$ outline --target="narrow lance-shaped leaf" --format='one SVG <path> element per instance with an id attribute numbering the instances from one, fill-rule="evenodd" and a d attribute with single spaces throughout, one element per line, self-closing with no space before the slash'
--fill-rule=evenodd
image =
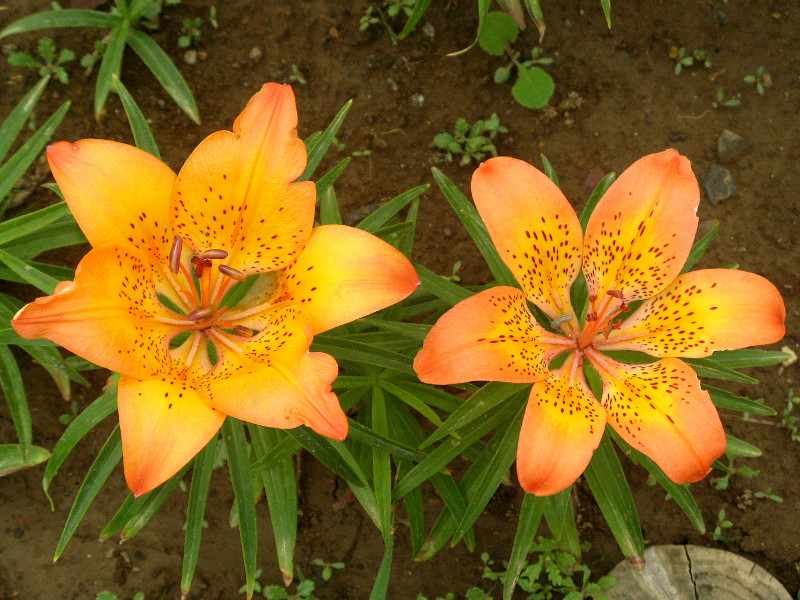
<path id="1" fill-rule="evenodd" d="M 65 202 L 60 202 L 51 206 L 23 215 L 10 219 L 0 223 L 0 246 L 9 242 L 26 236 L 41 229 L 43 227 L 70 215 L 69 208 Z"/>
<path id="2" fill-rule="evenodd" d="M 517 529 L 507 567 L 507 573 L 503 590 L 503 600 L 510 600 L 529 552 L 534 540 L 543 515 L 545 500 L 532 494 L 525 494 L 519 515 Z"/>
<path id="3" fill-rule="evenodd" d="M 51 29 L 67 27 L 87 27 L 114 28 L 122 19 L 111 14 L 99 11 L 83 9 L 60 9 L 31 15 L 18 20 L 4 28 L 0 33 L 0 39 L 15 34 L 28 32 L 43 29 Z"/>
<path id="4" fill-rule="evenodd" d="M 573 555 L 576 559 L 580 559 L 581 549 L 572 504 L 571 492 L 572 486 L 557 494 L 545 498 L 544 515 L 548 526 L 560 549 Z"/>
<path id="5" fill-rule="evenodd" d="M 414 4 L 412 11 L 408 18 L 408 20 L 402 30 L 397 36 L 397 40 L 401 40 L 408 36 L 416 27 L 418 23 L 428 8 L 432 0 L 417 0 Z"/>
<path id="6" fill-rule="evenodd" d="M 390 219 L 411 202 L 417 198 L 429 188 L 429 185 L 425 184 L 406 191 L 400 194 L 387 202 L 371 213 L 360 222 L 357 227 L 371 233 L 375 233 L 382 227 L 386 225 Z"/>
<path id="7" fill-rule="evenodd" d="M 21 374 L 18 366 L 10 349 L 6 346 L 0 346 L 0 386 L 6 399 L 17 434 L 17 438 L 21 444 L 23 462 L 27 461 L 27 452 L 32 443 L 32 422 Z"/>
<path id="8" fill-rule="evenodd" d="M 31 114 L 49 82 L 51 77 L 48 75 L 40 79 L 25 95 L 6 118 L 0 126 L 0 163 L 4 159 Z"/>
<path id="9" fill-rule="evenodd" d="M 308 150 L 308 156 L 306 168 L 297 181 L 305 181 L 310 180 L 320 162 L 327 152 L 334 139 L 345 119 L 352 105 L 353 100 L 348 100 L 335 116 L 331 122 L 322 134 L 314 139 Z"/>
<path id="10" fill-rule="evenodd" d="M 5 250 L 0 249 L 0 261 L 23 280 L 24 282 L 34 286 L 46 294 L 53 294 L 56 286 L 59 282 L 55 279 L 31 266 Z"/>
<path id="11" fill-rule="evenodd" d="M 97 77 L 95 90 L 94 105 L 95 118 L 99 121 L 105 112 L 105 105 L 113 83 L 113 76 L 119 77 L 120 75 L 123 54 L 130 26 L 128 21 L 123 20 L 112 32 L 106 43 Z"/>
<path id="12" fill-rule="evenodd" d="M 386 548 L 390 548 L 393 527 L 392 510 L 392 484 L 391 461 L 389 453 L 384 449 L 372 447 L 372 456 L 373 484 L 374 485 L 376 501 L 380 516 L 381 530 Z M 377 434 L 385 437 L 389 435 L 384 392 L 380 387 L 375 386 L 372 393 L 371 404 L 371 425 Z"/>
<path id="13" fill-rule="evenodd" d="M 130 124 L 136 146 L 145 151 L 160 159 L 161 156 L 156 143 L 152 132 L 144 116 L 139 107 L 127 89 L 122 83 L 115 73 L 112 78 L 114 88 L 120 98 L 127 117 Z"/>
<path id="14" fill-rule="evenodd" d="M 95 460 L 88 471 L 79 489 L 66 521 L 65 526 L 55 552 L 54 561 L 59 558 L 74 533 L 89 507 L 112 472 L 122 459 L 122 448 L 120 431 L 117 425 L 98 454 Z"/>
<path id="15" fill-rule="evenodd" d="M 758 402 L 749 398 L 741 396 L 737 396 L 727 391 L 705 384 L 701 384 L 702 389 L 708 392 L 714 405 L 720 408 L 738 411 L 761 416 L 774 416 L 776 411 L 762 402 Z"/>
<path id="16" fill-rule="evenodd" d="M 0 446 L 0 477 L 41 463 L 48 459 L 50 455 L 49 451 L 43 448 L 32 445 L 25 448 L 20 444 L 4 444 Z"/>
<path id="17" fill-rule="evenodd" d="M 147 494 L 143 502 L 137 506 L 123 526 L 120 538 L 124 541 L 133 537 L 149 522 L 159 509 L 169 497 L 185 475 L 190 465 L 190 463 L 185 466 L 169 480 Z"/>
<path id="18" fill-rule="evenodd" d="M 393 534 L 386 544 L 383 558 L 370 594 L 369 600 L 383 600 L 386 598 L 390 576 L 393 553 Z"/>

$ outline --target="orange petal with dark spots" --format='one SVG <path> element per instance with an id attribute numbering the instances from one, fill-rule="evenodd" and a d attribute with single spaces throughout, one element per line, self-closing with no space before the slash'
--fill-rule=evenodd
<path id="1" fill-rule="evenodd" d="M 308 242 L 295 263 L 280 274 L 282 299 L 299 304 L 311 317 L 312 330 L 315 334 L 352 321 L 398 302 L 413 292 L 419 286 L 419 279 L 412 265 L 402 253 L 384 241 L 360 229 L 338 225 L 315 227 Z"/>
<path id="2" fill-rule="evenodd" d="M 687 365 L 676 358 L 666 358 L 648 365 L 625 365 L 608 360 L 615 372 L 599 369 L 604 382 L 603 403 L 608 412 L 608 422 L 626 442 L 652 459 L 672 481 L 683 484 L 700 480 L 709 473 L 713 462 L 723 454 L 726 448 L 726 439 L 719 416 L 707 392 L 701 389 L 697 374 Z"/>
<path id="3" fill-rule="evenodd" d="M 531 383 L 550 376 L 548 366 L 553 357 L 566 349 L 571 339 L 548 332 L 538 325 L 526 306 L 526 301 L 520 289 L 501 286 L 485 290 L 459 303 L 444 314 L 432 328 L 414 362 L 414 367 L 420 380 L 426 383 L 445 385 L 473 381 L 499 381 L 515 383 Z M 564 340 L 567 345 L 555 345 L 539 340 L 543 337 Z"/>
<path id="4" fill-rule="evenodd" d="M 220 411 L 208 406 L 198 392 L 180 378 L 154 379 L 142 380 L 123 376 L 120 380 L 118 390 L 118 407 L 123 449 L 125 479 L 129 488 L 137 497 L 152 490 L 173 476 L 211 440 L 222 425 L 226 415 Z"/>
<path id="5" fill-rule="evenodd" d="M 631 317 L 608 339 L 611 343 L 616 336 L 622 341 L 603 346 L 604 350 L 626 349 L 643 351 L 655 356 L 674 356 L 694 358 L 705 357 L 718 350 L 729 350 L 776 342 L 784 336 L 786 310 L 782 299 L 776 287 L 759 275 L 732 269 L 706 269 L 682 274 L 661 294 L 643 303 Z"/>
<path id="6" fill-rule="evenodd" d="M 661 153 L 645 156 L 626 169 L 607 191 L 593 212 L 587 227 L 584 243 L 584 272 L 590 293 L 602 298 L 611 290 L 619 291 L 626 302 L 650 298 L 666 288 L 679 273 L 688 257 L 698 225 L 696 213 L 700 198 L 698 183 L 691 169 L 690 161 L 671 148 Z"/>
<path id="7" fill-rule="evenodd" d="M 519 282 L 527 298 L 554 319 L 572 313 L 569 290 L 581 267 L 582 232 L 577 216 L 568 201 L 555 184 L 548 177 L 526 162 L 508 157 L 497 157 L 485 161 L 475 172 L 472 179 L 472 193 L 476 206 L 501 257 Z"/>
<path id="8" fill-rule="evenodd" d="M 315 204 L 315 185 L 311 182 L 293 182 L 301 175 L 306 163 L 305 145 L 297 136 L 297 112 L 291 87 L 277 84 L 266 84 L 249 102 L 234 124 L 233 132 L 219 131 L 208 136 L 192 153 L 179 173 L 170 202 L 170 213 L 175 231 L 199 253 L 211 249 L 225 250 L 229 255 L 224 264 L 247 275 L 281 269 L 293 261 L 308 239 L 313 223 Z"/>
<path id="9" fill-rule="evenodd" d="M 59 142 L 48 147 L 47 156 L 52 172 L 76 221 L 92 246 L 129 243 L 146 253 L 155 264 L 166 264 L 173 239 L 169 227 L 169 198 L 175 178 L 174 172 L 162 162 L 150 154 L 133 146 L 107 140 L 87 139 L 73 143 Z"/>
<path id="10" fill-rule="evenodd" d="M 277 360 L 266 363 L 242 363 L 241 367 L 223 377 L 214 377 L 209 384 L 212 405 L 238 419 L 269 427 L 287 429 L 305 425 L 322 435 L 341 441 L 346 437 L 348 430 L 348 421 L 330 385 L 338 375 L 337 362 L 329 355 L 317 351 L 304 354 L 291 363 L 283 363 Z"/>
<path id="11" fill-rule="evenodd" d="M 176 327 L 160 323 L 154 318 L 168 314 L 158 301 L 153 282 L 153 268 L 143 253 L 132 247 L 120 246 L 102 246 L 93 249 L 82 259 L 77 268 L 74 282 L 61 282 L 55 295 L 38 298 L 19 311 L 12 321 L 15 330 L 26 339 L 46 338 L 100 366 L 131 376 L 148 377 L 168 371 L 171 363 L 168 350 L 169 336 L 179 333 Z"/>
<path id="12" fill-rule="evenodd" d="M 606 421 L 606 411 L 596 400 L 586 384 L 581 370 L 577 369 L 570 386 L 570 370 L 574 357 L 551 377 L 533 385 L 521 428 L 517 456 L 517 473 L 521 486 L 526 492 L 541 496 L 553 495 L 567 488 L 584 472 L 602 438 Z"/>

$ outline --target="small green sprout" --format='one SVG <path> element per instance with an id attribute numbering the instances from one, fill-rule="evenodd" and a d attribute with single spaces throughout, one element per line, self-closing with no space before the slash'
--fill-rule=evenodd
<path id="1" fill-rule="evenodd" d="M 764 95 L 766 87 L 770 87 L 772 83 L 771 75 L 765 70 L 763 66 L 759 66 L 755 75 L 746 75 L 743 79 L 745 83 L 754 84 L 759 95 Z"/>
<path id="2" fill-rule="evenodd" d="M 454 155 L 461 155 L 460 165 L 466 165 L 475 160 L 481 160 L 487 153 L 497 157 L 497 150 L 492 142 L 498 133 L 506 133 L 508 130 L 500 124 L 497 114 L 493 113 L 487 120 L 479 120 L 472 124 L 462 118 L 458 119 L 455 125 L 454 134 L 443 132 L 436 135 L 433 141 L 434 146 L 444 151 L 448 161 L 452 162 Z"/>
<path id="3" fill-rule="evenodd" d="M 714 465 L 722 470 L 726 473 L 715 481 L 715 487 L 720 490 L 728 489 L 731 476 L 737 474 L 746 478 L 753 478 L 759 475 L 761 471 L 745 466 L 735 466 L 735 460 L 742 457 L 751 458 L 759 457 L 762 453 L 760 449 L 740 440 L 733 438 L 729 438 L 728 445 L 725 452 L 728 463 L 726 466 L 718 462 Z"/>
<path id="4" fill-rule="evenodd" d="M 767 488 L 766 490 L 754 492 L 753 497 L 761 499 L 768 499 L 774 502 L 779 503 L 783 503 L 783 498 L 773 492 L 772 488 Z"/>
<path id="5" fill-rule="evenodd" d="M 451 275 L 444 277 L 448 280 L 457 283 L 461 281 L 461 279 L 458 273 L 463 270 L 462 261 L 458 259 L 454 264 L 451 271 Z"/>
<path id="6" fill-rule="evenodd" d="M 98 62 L 105 52 L 106 45 L 103 40 L 95 40 L 93 46 L 93 52 L 85 54 L 80 58 L 80 65 L 86 69 L 86 75 L 90 74 L 92 69 Z"/>
<path id="7" fill-rule="evenodd" d="M 61 414 L 58 419 L 59 422 L 64 425 L 67 425 L 72 422 L 78 413 L 78 405 L 77 401 L 73 400 L 70 404 L 69 412 Z"/>
<path id="8" fill-rule="evenodd" d="M 217 7 L 213 5 L 209 7 L 209 16 L 208 18 L 210 23 L 214 29 L 219 29 L 219 23 L 217 19 Z"/>
<path id="9" fill-rule="evenodd" d="M 740 104 L 740 100 L 737 98 L 725 98 L 724 90 L 721 86 L 719 86 L 715 95 L 715 100 L 712 104 L 713 108 L 718 108 L 719 106 L 732 107 L 738 106 Z"/>
<path id="10" fill-rule="evenodd" d="M 255 584 L 254 588 L 255 592 L 261 593 L 267 600 L 317 600 L 314 592 L 316 585 L 313 580 L 305 578 L 298 566 L 297 570 L 298 580 L 299 580 L 294 593 L 290 594 L 288 590 L 284 587 L 279 585 L 262 585 L 258 580 L 263 572 L 259 568 L 255 574 Z M 240 594 L 247 592 L 246 585 L 239 589 Z"/>
<path id="11" fill-rule="evenodd" d="M 729 520 L 726 519 L 726 512 L 724 509 L 720 509 L 718 516 L 717 523 L 715 528 L 711 535 L 715 541 L 726 542 L 733 542 L 741 536 L 727 537 L 724 535 L 724 531 L 733 527 L 733 523 Z"/>
<path id="12" fill-rule="evenodd" d="M 63 84 L 67 84 L 69 80 L 69 75 L 62 65 L 75 59 L 74 51 L 64 48 L 58 51 L 53 39 L 46 37 L 41 37 L 37 45 L 37 51 L 42 60 L 36 58 L 29 53 L 19 52 L 12 53 L 8 58 L 8 62 L 12 65 L 36 69 L 41 77 L 53 75 Z"/>
<path id="13" fill-rule="evenodd" d="M 411 15 L 417 0 L 388 0 L 386 10 L 387 15 L 391 18 L 397 17 L 402 11 L 407 17 Z"/>
<path id="14" fill-rule="evenodd" d="M 96 595 L 95 600 L 119 600 L 118 596 L 110 592 L 106 591 L 101 591 Z M 144 600 L 145 596 L 143 592 L 137 592 L 132 598 L 131 600 Z"/>
<path id="15" fill-rule="evenodd" d="M 297 83 L 304 86 L 307 82 L 303 74 L 295 64 L 292 64 L 291 67 L 292 73 L 288 77 L 289 82 Z"/>
<path id="16" fill-rule="evenodd" d="M 336 562 L 330 563 L 323 560 L 319 558 L 313 560 L 314 565 L 322 567 L 321 577 L 325 582 L 329 581 L 332 575 L 333 570 L 340 570 L 345 568 L 345 564 L 342 562 Z"/>
<path id="17" fill-rule="evenodd" d="M 548 102 L 554 93 L 555 85 L 551 76 L 537 65 L 547 66 L 553 64 L 553 59 L 543 55 L 541 48 L 535 47 L 531 50 L 531 59 L 520 61 L 519 53 L 515 52 L 511 54 L 511 63 L 496 69 L 493 80 L 497 83 L 505 83 L 511 76 L 513 69 L 516 68 L 518 78 L 512 88 L 512 95 L 519 104 L 528 108 L 536 109 L 543 108 Z"/>
<path id="18" fill-rule="evenodd" d="M 372 152 L 371 150 L 367 149 L 365 150 L 361 150 L 353 151 L 351 154 L 352 157 L 367 157 L 371 156 Z"/>
<path id="19" fill-rule="evenodd" d="M 380 23 L 380 18 L 376 15 L 378 15 L 378 11 L 374 6 L 370 5 L 366 9 L 364 14 L 361 17 L 359 21 L 359 31 L 365 31 L 371 27 Z"/>
<path id="20" fill-rule="evenodd" d="M 679 75 L 683 69 L 698 64 L 702 65 L 706 68 L 710 68 L 712 63 L 705 50 L 699 49 L 695 49 L 690 53 L 683 47 L 679 48 L 672 46 L 669 54 L 672 59 L 676 61 L 674 68 L 674 74 Z"/>
<path id="21" fill-rule="evenodd" d="M 178 41 L 179 47 L 186 49 L 192 46 L 194 42 L 198 41 L 201 37 L 202 18 L 198 16 L 198 17 L 183 19 L 182 28 L 183 35 L 179 36 Z"/>
<path id="22" fill-rule="evenodd" d="M 794 395 L 794 391 L 790 389 L 787 404 L 782 412 L 780 426 L 789 429 L 791 440 L 796 442 L 800 442 L 800 418 L 796 415 L 792 414 L 795 407 L 800 405 L 800 397 Z"/>

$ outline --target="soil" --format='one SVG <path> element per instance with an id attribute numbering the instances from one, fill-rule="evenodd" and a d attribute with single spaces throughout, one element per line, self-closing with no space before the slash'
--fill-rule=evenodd
<path id="1" fill-rule="evenodd" d="M 608 32 L 597 0 L 543 2 L 548 27 L 541 48 L 555 61 L 547 68 L 557 83 L 550 111 L 533 111 L 515 104 L 508 84 L 494 84 L 491 74 L 504 63 L 477 48 L 453 58 L 446 55 L 470 44 L 478 23 L 474 1 L 434 2 L 420 25 L 430 22 L 436 35 L 429 37 L 420 29 L 396 46 L 379 26 L 359 33 L 359 18 L 369 3 L 364 0 L 217 1 L 219 28 L 203 27 L 197 64 L 187 65 L 176 42 L 184 18 L 208 14 L 208 0 L 186 0 L 165 10 L 154 37 L 179 65 L 198 101 L 203 123 L 197 126 L 181 113 L 135 56 L 126 53 L 122 78 L 148 117 L 166 162 L 176 169 L 205 134 L 228 127 L 249 98 L 264 81 L 286 81 L 296 64 L 308 83 L 295 86 L 302 138 L 324 127 L 350 97 L 355 103 L 338 138 L 347 148 L 328 157 L 323 169 L 356 150 L 372 150 L 369 157 L 355 157 L 336 187 L 345 214 L 367 210 L 417 184 L 431 183 L 421 205 L 415 259 L 444 275 L 460 260 L 464 284 L 487 283 L 490 273 L 432 179 L 430 167 L 436 164 L 467 194 L 472 168 L 443 163 L 430 144 L 436 132 L 451 130 L 459 116 L 472 122 L 496 112 L 509 132 L 495 140 L 500 153 L 541 165 L 540 153 L 545 153 L 557 170 L 565 193 L 579 210 L 602 173 L 623 170 L 640 156 L 672 146 L 690 158 L 699 177 L 717 162 L 716 139 L 727 128 L 750 142 L 746 155 L 727 165 L 739 191 L 715 205 L 704 199 L 699 210 L 702 234 L 717 220 L 722 228 L 701 266 L 737 265 L 768 277 L 786 297 L 788 337 L 781 343 L 797 350 L 800 278 L 799 223 L 800 155 L 800 8 L 794 0 L 677 2 L 630 0 L 613 5 L 613 29 Z M 178 491 L 140 534 L 123 544 L 98 541 L 98 534 L 127 494 L 120 471 L 113 475 L 57 564 L 51 558 L 77 488 L 114 423 L 103 423 L 70 456 L 51 488 L 57 507 L 52 513 L 40 488 L 41 467 L 7 475 L 0 484 L 0 599 L 91 599 L 103 589 L 127 599 L 140 589 L 149 598 L 178 598 L 186 493 Z M 768 569 L 795 595 L 800 584 L 796 563 L 800 560 L 800 448 L 776 417 L 742 420 L 739 414 L 722 413 L 725 430 L 762 448 L 765 456 L 745 462 L 762 473 L 752 480 L 734 476 L 727 492 L 714 489 L 713 476 L 691 487 L 712 532 L 720 508 L 734 524 L 728 544 L 699 534 L 659 487 L 649 487 L 643 469 L 627 468 L 648 544 L 688 543 L 732 549 Z M 321 599 L 367 599 L 382 556 L 382 539 L 356 502 L 341 502 L 344 485 L 309 456 L 303 456 L 297 565 L 317 582 Z M 413 562 L 406 528 L 399 526 L 389 599 L 414 599 L 419 592 L 433 598 L 481 584 L 481 551 L 499 561 L 509 556 L 522 494 L 516 484 L 501 488 L 476 524 L 477 550 L 445 549 L 427 563 Z M 237 531 L 227 525 L 233 492 L 223 468 L 215 472 L 206 513 L 207 524 L 191 599 L 236 599 L 244 578 Z M 39 123 L 68 97 L 74 103 L 55 139 L 104 138 L 131 142 L 131 135 L 117 98 L 110 98 L 106 118 L 98 124 L 91 115 L 94 80 L 73 63 L 69 86 L 51 83 L 36 114 Z M 42 370 L 20 355 L 33 416 L 35 443 L 50 449 L 64 429 L 57 419 L 68 407 Z M 598 576 L 623 559 L 584 482 L 574 486 L 586 562 Z M 800 379 L 800 363 L 757 371 L 761 386 L 727 385 L 732 392 L 759 397 L 780 413 Z M 36 80 L 36 74 L 11 67 L 2 60 L 1 118 Z M 280 583 L 265 503 L 258 505 L 262 583 Z M 79 56 L 90 51 L 98 30 L 66 29 L 46 33 Z M 674 76 L 670 48 L 705 49 L 714 65 L 691 67 Z M 14 0 L 0 16 L 2 24 L 50 7 L 48 0 Z M 773 83 L 762 96 L 742 79 L 763 64 Z M 347 563 L 325 584 L 311 561 L 316 557 Z M 93 373 L 94 388 L 74 391 L 81 409 L 96 397 L 107 374 Z M 4 402 L 0 402 L 0 440 L 14 440 L 13 428 Z M 711 107 L 719 87 L 742 102 L 738 107 Z M 515 46 L 523 52 L 538 44 L 536 30 L 529 26 Z M 41 33 L 2 40 L 30 52 Z M 86 248 L 77 248 L 48 258 L 73 266 Z M 48 180 L 47 166 L 41 161 L 27 178 L 37 184 Z M 784 502 L 749 498 L 751 492 L 772 489 Z M 72 0 L 61 5 L 110 9 L 94 0 Z M 36 190 L 24 202 L 48 203 L 48 192 Z M 430 520 L 439 514 L 440 504 L 431 498 L 426 507 Z"/>

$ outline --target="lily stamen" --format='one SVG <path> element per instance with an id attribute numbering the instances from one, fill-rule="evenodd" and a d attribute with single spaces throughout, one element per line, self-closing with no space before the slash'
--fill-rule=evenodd
<path id="1" fill-rule="evenodd" d="M 193 310 L 188 314 L 186 318 L 191 321 L 195 322 L 203 320 L 213 314 L 213 311 L 208 307 L 200 307 Z"/>
<path id="2" fill-rule="evenodd" d="M 171 249 L 169 257 L 169 263 L 170 269 L 173 274 L 178 274 L 183 244 L 181 236 L 175 236 Z"/>
<path id="3" fill-rule="evenodd" d="M 199 258 L 205 260 L 224 259 L 228 257 L 228 252 L 224 250 L 220 249 L 210 249 L 203 252 L 199 255 Z M 207 266 L 211 266 L 209 263 Z"/>

